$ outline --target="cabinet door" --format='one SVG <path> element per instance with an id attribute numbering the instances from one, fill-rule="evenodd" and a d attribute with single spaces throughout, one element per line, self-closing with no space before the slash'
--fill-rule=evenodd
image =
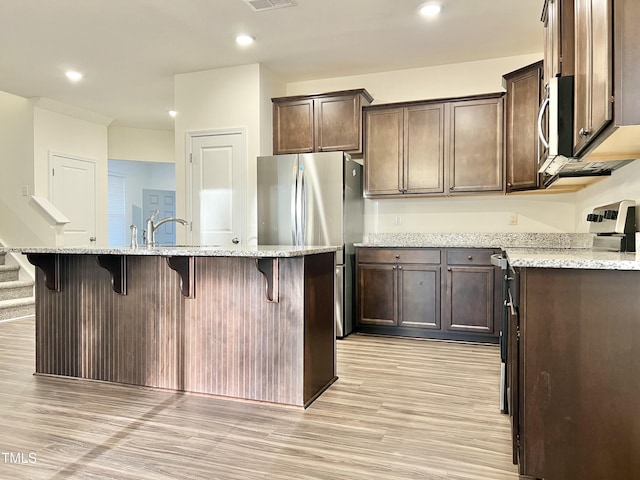
<path id="1" fill-rule="evenodd" d="M 559 20 L 560 8 L 560 0 L 546 0 L 544 7 L 542 20 L 544 24 L 544 83 L 548 83 L 549 79 L 559 75 L 561 71 L 560 58 L 560 24 Z"/>
<path id="2" fill-rule="evenodd" d="M 544 32 L 544 86 L 548 83 L 549 79 L 556 76 L 574 75 L 574 11 L 573 0 L 546 0 L 543 12 Z"/>
<path id="3" fill-rule="evenodd" d="M 359 308 L 357 324 L 368 325 L 397 325 L 396 305 L 397 291 L 396 265 L 358 264 L 358 292 Z"/>
<path id="4" fill-rule="evenodd" d="M 416 327 L 439 330 L 441 325 L 440 318 L 440 285 L 441 281 L 440 274 L 440 266 L 408 265 L 398 265 L 397 269 L 398 275 L 398 298 L 399 302 L 398 325 L 406 327 Z"/>
<path id="5" fill-rule="evenodd" d="M 506 169 L 507 181 L 506 186 L 507 192 L 536 189 L 539 187 L 539 160 L 542 147 L 537 134 L 537 120 L 542 92 L 542 72 L 543 62 L 538 62 L 525 69 L 520 70 L 512 75 L 505 76 L 507 93 L 506 94 L 506 123 L 505 127 Z"/>
<path id="6" fill-rule="evenodd" d="M 405 193 L 444 193 L 444 104 L 433 104 L 406 108 L 404 116 L 404 187 Z"/>
<path id="7" fill-rule="evenodd" d="M 321 152 L 326 151 L 347 151 L 353 153 L 362 153 L 361 126 L 361 107 L 359 94 L 350 96 L 340 96 L 321 98 L 317 98 L 314 105 L 316 130 L 315 135 L 316 142 L 315 151 Z"/>
<path id="8" fill-rule="evenodd" d="M 503 148 L 503 98 L 496 99 L 470 100 L 450 103 L 450 131 L 448 144 L 449 178 L 449 192 L 454 193 L 503 191 L 503 165 L 504 161 Z"/>
<path id="9" fill-rule="evenodd" d="M 574 117 L 574 154 L 579 154 L 590 142 L 612 119 L 612 63 L 613 59 L 612 40 L 612 13 L 611 0 L 575 0 L 575 25 L 576 59 Z"/>
<path id="10" fill-rule="evenodd" d="M 273 154 L 301 153 L 308 153 L 313 152 L 314 144 L 314 113 L 313 100 L 309 99 L 273 103 Z"/>
<path id="11" fill-rule="evenodd" d="M 401 193 L 402 184 L 403 146 L 403 109 L 399 108 L 370 110 L 365 113 L 366 134 L 366 143 L 364 159 L 365 195 L 387 195 L 392 194 L 397 195 Z"/>
<path id="12" fill-rule="evenodd" d="M 447 269 L 447 277 L 446 281 L 447 289 L 446 295 L 445 322 L 444 328 L 448 331 L 476 333 L 495 334 L 494 321 L 495 283 L 496 268 L 489 266 L 466 266 L 450 265 Z"/>

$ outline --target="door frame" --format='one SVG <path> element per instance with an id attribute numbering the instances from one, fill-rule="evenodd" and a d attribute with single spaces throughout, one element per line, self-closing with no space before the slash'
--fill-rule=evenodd
<path id="1" fill-rule="evenodd" d="M 93 165 L 94 173 L 93 183 L 94 199 L 94 208 L 93 217 L 94 221 L 93 228 L 93 236 L 97 238 L 98 220 L 97 216 L 98 206 L 97 177 L 98 165 L 97 159 L 59 152 L 54 150 L 48 150 L 48 171 L 47 175 L 48 179 L 48 193 L 47 198 L 53 205 L 54 182 L 53 173 L 53 157 L 59 157 L 66 158 L 71 160 L 89 163 Z M 64 235 L 64 228 L 63 230 L 63 237 Z M 65 229 L 67 224 L 65 224 Z"/>
<path id="2" fill-rule="evenodd" d="M 193 213 L 193 202 L 192 202 L 194 190 L 193 183 L 193 164 L 192 160 L 193 146 L 193 139 L 198 137 L 237 134 L 241 135 L 241 152 L 240 171 L 242 187 L 241 195 L 244 201 L 240 208 L 241 221 L 240 219 L 241 229 L 240 235 L 243 243 L 246 243 L 248 231 L 249 231 L 247 224 L 248 194 L 247 181 L 248 183 L 248 162 L 247 127 L 238 127 L 236 128 L 229 128 L 186 131 L 185 152 L 185 174 L 186 192 L 186 208 L 187 218 L 191 219 L 191 226 L 187 235 L 189 243 L 193 243 L 193 224 L 194 220 Z"/>

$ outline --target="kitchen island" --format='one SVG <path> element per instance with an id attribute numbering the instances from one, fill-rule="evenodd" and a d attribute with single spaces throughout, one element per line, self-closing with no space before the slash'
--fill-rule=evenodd
<path id="1" fill-rule="evenodd" d="M 335 380 L 334 285 L 335 253 L 339 247 L 161 247 L 132 248 L 13 248 L 8 250 L 25 254 L 36 267 L 36 374 L 65 376 L 306 407 Z"/>

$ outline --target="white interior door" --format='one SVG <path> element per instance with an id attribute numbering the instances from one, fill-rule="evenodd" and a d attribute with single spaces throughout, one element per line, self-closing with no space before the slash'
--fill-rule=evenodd
<path id="1" fill-rule="evenodd" d="M 245 242 L 244 234 L 246 174 L 244 146 L 244 135 L 241 131 L 191 136 L 191 216 L 193 224 L 192 243 L 204 245 L 229 245 Z"/>
<path id="2" fill-rule="evenodd" d="M 50 190 L 50 201 L 71 221 L 64 227 L 64 246 L 87 245 L 96 241 L 96 196 L 95 173 L 95 162 L 58 154 L 50 154 L 51 173 Z"/>

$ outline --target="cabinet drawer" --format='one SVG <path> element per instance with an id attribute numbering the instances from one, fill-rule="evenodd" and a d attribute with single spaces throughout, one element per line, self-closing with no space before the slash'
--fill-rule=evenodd
<path id="1" fill-rule="evenodd" d="M 361 263 L 404 263 L 427 264 L 440 264 L 441 260 L 441 253 L 439 249 L 426 249 L 422 248 L 410 249 L 389 249 L 367 248 L 362 248 L 358 250 L 358 261 Z"/>
<path id="2" fill-rule="evenodd" d="M 447 250 L 446 255 L 448 265 L 491 265 L 491 255 L 497 252 L 497 250 L 476 249 L 456 249 L 454 250 Z"/>

